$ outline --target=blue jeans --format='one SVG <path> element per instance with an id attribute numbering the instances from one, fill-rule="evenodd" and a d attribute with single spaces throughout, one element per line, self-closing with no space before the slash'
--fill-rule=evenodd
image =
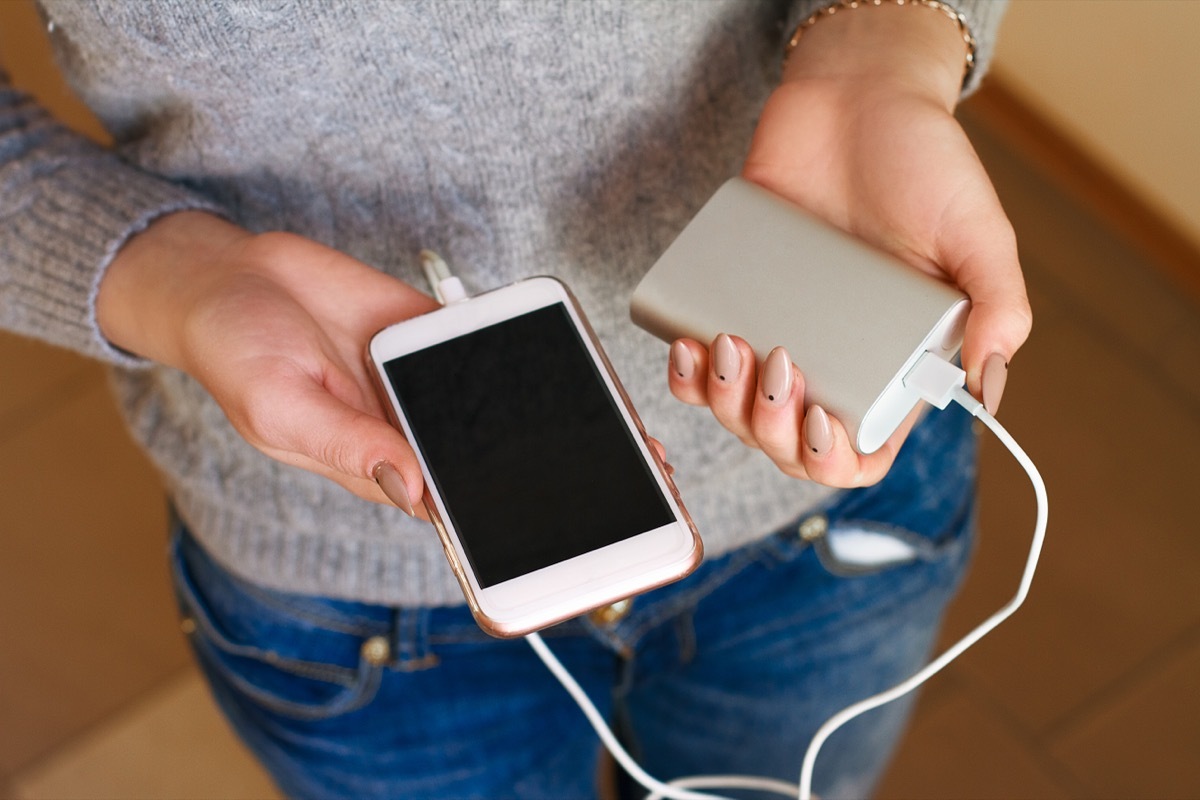
<path id="1" fill-rule="evenodd" d="M 837 494 L 829 507 L 750 546 L 704 563 L 690 578 L 635 599 L 623 618 L 578 618 L 542 633 L 546 641 L 614 724 L 639 762 L 657 778 L 732 772 L 798 780 L 803 752 L 817 727 L 836 711 L 913 673 L 927 660 L 943 610 L 964 573 L 972 538 L 975 447 L 968 416 L 954 407 L 928 416 L 917 426 L 886 479 L 876 486 Z M 600 745 L 581 713 L 524 642 L 495 640 L 480 631 L 465 608 L 396 608 L 276 592 L 240 580 L 213 563 L 186 530 L 177 525 L 171 551 L 175 584 L 194 650 L 221 708 L 285 793 L 294 798 L 594 798 Z M 907 718 L 911 700 L 885 706 L 852 723 L 828 740 L 817 762 L 815 788 L 823 798 L 867 796 L 885 766 Z M 869 540 L 889 546 L 864 561 L 854 545 Z"/>

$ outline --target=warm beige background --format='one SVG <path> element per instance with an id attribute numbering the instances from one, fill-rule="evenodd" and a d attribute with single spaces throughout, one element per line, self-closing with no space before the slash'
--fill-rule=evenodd
<path id="1" fill-rule="evenodd" d="M 994 66 L 995 74 L 1040 112 L 1200 246 L 1200 46 L 1200 3 L 1193 0 L 1013 0 L 1004 22 Z"/>

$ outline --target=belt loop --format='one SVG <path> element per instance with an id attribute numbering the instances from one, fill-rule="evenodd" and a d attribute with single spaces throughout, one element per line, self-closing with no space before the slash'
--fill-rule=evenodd
<path id="1" fill-rule="evenodd" d="M 393 668 L 403 671 L 415 671 L 437 666 L 438 658 L 430 649 L 429 633 L 431 609 L 422 607 L 412 608 L 402 607 L 393 610 L 392 621 L 392 634 Z"/>

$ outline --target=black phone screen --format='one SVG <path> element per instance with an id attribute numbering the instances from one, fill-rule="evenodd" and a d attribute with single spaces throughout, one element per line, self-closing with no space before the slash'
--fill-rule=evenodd
<path id="1" fill-rule="evenodd" d="M 482 589 L 670 523 L 675 519 L 591 358 L 563 303 L 557 303 L 386 362 L 385 370 L 458 534 Z"/>

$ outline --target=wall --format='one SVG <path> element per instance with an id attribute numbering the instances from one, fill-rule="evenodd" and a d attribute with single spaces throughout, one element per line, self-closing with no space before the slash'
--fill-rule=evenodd
<path id="1" fill-rule="evenodd" d="M 994 76 L 1094 158 L 1198 247 L 1200 236 L 1200 98 L 1200 3 L 1180 0 L 1013 0 L 1004 22 L 994 64 Z"/>
<path id="2" fill-rule="evenodd" d="M 7 69 L 14 84 L 37 97 L 39 101 L 59 119 L 79 131 L 99 141 L 107 141 L 108 137 L 100 124 L 73 94 L 53 63 L 49 40 L 42 32 L 43 24 L 38 12 L 31 2 L 12 0 L 0 0 L 0 63 Z"/>

